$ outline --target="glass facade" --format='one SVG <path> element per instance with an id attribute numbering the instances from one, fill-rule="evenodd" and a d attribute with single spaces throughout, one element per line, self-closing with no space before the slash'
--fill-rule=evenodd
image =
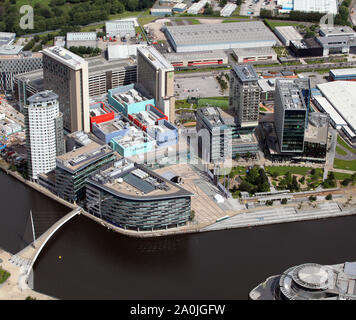
<path id="1" fill-rule="evenodd" d="M 283 132 L 281 150 L 283 152 L 303 152 L 304 148 L 304 138 L 306 123 L 306 110 L 285 110 Z"/>

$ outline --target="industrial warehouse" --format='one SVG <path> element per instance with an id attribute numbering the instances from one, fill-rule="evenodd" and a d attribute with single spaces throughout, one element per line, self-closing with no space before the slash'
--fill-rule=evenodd
<path id="1" fill-rule="evenodd" d="M 164 55 L 165 57 L 176 69 L 184 67 L 196 67 L 210 65 L 221 65 L 228 64 L 228 57 L 223 50 L 218 50 L 214 51 L 209 51 L 186 53 L 168 53 Z"/>
<path id="2" fill-rule="evenodd" d="M 191 25 L 181 26 L 169 26 L 165 27 L 165 33 L 167 38 L 176 52 L 190 52 L 212 50 L 224 50 L 236 48 L 246 48 L 267 47 L 271 47 L 277 44 L 277 40 L 273 33 L 260 21 L 252 21 L 250 22 L 222 23 L 218 24 Z"/>

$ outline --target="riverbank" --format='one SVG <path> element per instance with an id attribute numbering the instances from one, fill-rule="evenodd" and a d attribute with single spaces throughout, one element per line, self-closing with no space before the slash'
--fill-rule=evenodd
<path id="1" fill-rule="evenodd" d="M 12 256 L 11 254 L 7 252 L 0 249 L 0 262 L 1 267 L 10 273 L 10 277 L 0 286 L 0 300 L 26 300 L 27 296 L 33 298 L 37 300 L 57 300 L 56 298 L 37 292 L 29 288 L 25 282 L 24 269 L 11 263 L 9 260 Z"/>
<path id="2" fill-rule="evenodd" d="M 324 201 L 318 203 L 319 210 L 310 209 L 302 211 L 296 209 L 296 204 L 289 206 L 271 207 L 273 208 L 263 207 L 258 209 L 242 210 L 233 214 L 227 219 L 221 222 L 198 223 L 194 221 L 190 221 L 184 226 L 162 230 L 142 231 L 127 230 L 115 226 L 105 221 L 90 214 L 82 209 L 81 214 L 94 221 L 104 227 L 115 232 L 126 236 L 138 238 L 149 238 L 187 234 L 212 231 L 251 227 L 255 226 L 312 220 L 322 219 L 352 215 L 356 215 L 356 208 L 347 210 L 341 208 L 339 204 L 330 210 L 328 204 L 324 205 Z M 77 206 L 57 196 L 36 183 L 26 180 L 17 172 L 11 171 L 2 163 L 0 163 L 0 168 L 5 172 L 30 187 L 61 204 L 66 206 L 72 210 L 78 207 Z M 335 202 L 330 202 L 336 204 Z"/>

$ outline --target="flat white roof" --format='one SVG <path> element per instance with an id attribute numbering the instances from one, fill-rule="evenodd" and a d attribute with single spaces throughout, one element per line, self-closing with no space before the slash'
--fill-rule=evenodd
<path id="1" fill-rule="evenodd" d="M 338 112 L 351 128 L 352 130 L 356 130 L 356 83 L 352 81 L 335 81 L 327 83 L 321 84 L 317 86 L 325 97 L 332 105 Z"/>
<path id="2" fill-rule="evenodd" d="M 299 40 L 303 39 L 303 38 L 299 32 L 298 32 L 294 26 L 278 26 L 274 28 L 284 39 L 289 40 Z"/>
<path id="3" fill-rule="evenodd" d="M 311 12 L 315 12 L 328 13 L 337 14 L 338 10 L 338 0 L 294 0 L 294 5 L 293 10 L 298 11 Z"/>
<path id="4" fill-rule="evenodd" d="M 328 101 L 327 99 L 321 96 L 315 96 L 314 98 L 320 105 L 324 110 L 325 112 L 329 114 L 332 121 L 338 126 L 347 126 L 347 124 L 344 120 L 340 115 Z"/>
<path id="5" fill-rule="evenodd" d="M 54 47 L 47 48 L 43 50 L 43 53 L 48 55 L 49 56 L 62 63 L 75 70 L 80 70 L 83 66 L 87 65 L 87 61 L 82 58 L 79 56 L 64 48 L 56 46 L 52 46 Z"/>
<path id="6" fill-rule="evenodd" d="M 276 39 L 273 33 L 267 28 L 263 22 L 259 21 L 250 21 L 248 22 L 222 23 L 212 24 L 189 25 L 171 26 L 167 26 L 167 31 L 177 46 L 198 45 L 204 44 L 202 45 L 242 42 L 256 44 L 255 47 L 258 47 L 258 41 L 264 42 L 269 41 L 271 42 L 271 46 L 276 43 Z"/>
<path id="7" fill-rule="evenodd" d="M 153 47 L 151 46 L 143 46 L 136 49 L 140 52 L 148 59 L 150 60 L 152 64 L 157 68 L 155 69 L 171 69 L 166 71 L 174 71 L 174 67 L 168 62 L 166 58 Z"/>
<path id="8" fill-rule="evenodd" d="M 68 42 L 69 41 L 91 41 L 96 40 L 96 33 L 94 32 L 71 32 L 66 34 L 68 35 L 66 37 Z"/>
<path id="9" fill-rule="evenodd" d="M 347 126 L 345 126 L 341 129 L 343 130 L 352 138 L 356 137 L 356 134 Z"/>
<path id="10" fill-rule="evenodd" d="M 331 73 L 336 76 L 352 75 L 356 75 L 356 68 L 347 68 L 343 69 L 331 69 L 330 72 Z"/>

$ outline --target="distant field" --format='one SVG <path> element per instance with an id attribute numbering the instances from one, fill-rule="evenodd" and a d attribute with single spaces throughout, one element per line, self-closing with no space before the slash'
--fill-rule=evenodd
<path id="1" fill-rule="evenodd" d="M 338 146 L 336 148 L 336 153 L 340 155 L 345 156 L 347 155 L 347 152 L 343 150 L 343 149 Z"/>
<path id="2" fill-rule="evenodd" d="M 334 168 L 347 170 L 356 171 L 356 160 L 343 160 L 335 158 L 334 163 Z"/>
<path id="3" fill-rule="evenodd" d="M 345 173 L 333 172 L 336 180 L 343 180 L 347 178 L 351 178 L 353 176 L 350 174 Z"/>
<path id="4" fill-rule="evenodd" d="M 338 145 L 339 144 L 348 150 L 353 153 L 356 153 L 356 150 L 347 144 L 346 141 L 344 141 L 339 135 L 337 138 Z"/>

